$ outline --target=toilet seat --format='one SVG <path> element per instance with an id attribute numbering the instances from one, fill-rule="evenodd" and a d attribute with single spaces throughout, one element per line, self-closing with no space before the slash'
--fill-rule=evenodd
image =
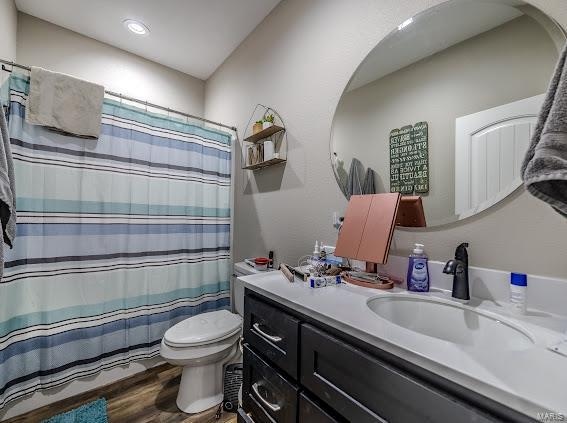
<path id="1" fill-rule="evenodd" d="M 201 346 L 218 342 L 231 337 L 238 333 L 241 329 L 242 320 L 240 316 L 232 313 L 226 310 L 220 310 L 216 311 L 204 313 L 186 319 L 176 324 L 166 331 L 163 340 L 166 345 L 177 348 L 183 348 Z"/>

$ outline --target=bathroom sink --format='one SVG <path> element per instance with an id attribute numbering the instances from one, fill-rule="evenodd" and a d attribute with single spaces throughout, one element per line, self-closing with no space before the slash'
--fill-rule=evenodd
<path id="1" fill-rule="evenodd" d="M 483 351 L 506 350 L 522 350 L 534 346 L 533 338 L 524 330 L 516 324 L 501 319 L 491 313 L 480 311 L 453 301 L 438 298 L 413 295 L 390 294 L 372 298 L 368 300 L 367 305 L 377 316 L 403 328 L 431 337 L 450 342 L 463 347 L 469 347 Z"/>

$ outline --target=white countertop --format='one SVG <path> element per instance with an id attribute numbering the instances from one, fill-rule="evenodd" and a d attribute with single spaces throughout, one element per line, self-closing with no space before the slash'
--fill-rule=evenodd
<path id="1" fill-rule="evenodd" d="M 279 271 L 266 274 L 252 275 L 239 278 L 246 287 L 298 312 L 309 316 L 367 343 L 389 352 L 417 365 L 536 419 L 539 412 L 553 412 L 567 414 L 567 358 L 546 348 L 560 340 L 567 326 L 567 318 L 543 312 L 532 311 L 526 316 L 516 317 L 507 312 L 504 304 L 493 301 L 473 299 L 468 306 L 501 316 L 506 320 L 521 327 L 533 337 L 535 345 L 526 350 L 493 352 L 489 351 L 479 359 L 478 349 L 474 356 L 468 353 L 466 347 L 411 331 L 381 318 L 371 311 L 366 303 L 369 298 L 394 293 L 401 295 L 422 295 L 448 298 L 451 294 L 443 293 L 414 294 L 398 288 L 387 291 L 359 287 L 350 284 L 314 289 L 297 279 L 291 284 Z"/>

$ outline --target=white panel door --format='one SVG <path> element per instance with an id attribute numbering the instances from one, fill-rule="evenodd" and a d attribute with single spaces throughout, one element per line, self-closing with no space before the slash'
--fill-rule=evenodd
<path id="1" fill-rule="evenodd" d="M 461 117 L 456 119 L 455 154 L 455 214 L 462 218 L 478 213 L 503 199 L 521 185 L 520 170 L 524 155 L 527 150 L 540 109 L 544 99 L 543 94 Z"/>

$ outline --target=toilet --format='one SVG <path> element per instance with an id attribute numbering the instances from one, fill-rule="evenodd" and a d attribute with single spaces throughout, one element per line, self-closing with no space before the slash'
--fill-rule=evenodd
<path id="1" fill-rule="evenodd" d="M 234 314 L 227 310 L 221 310 L 203 313 L 186 319 L 173 326 L 166 331 L 161 343 L 160 353 L 163 359 L 171 364 L 183 367 L 182 375 L 176 403 L 180 410 L 187 413 L 198 413 L 211 408 L 221 403 L 223 399 L 223 374 L 225 365 L 238 358 L 240 354 L 239 341 L 241 334 L 243 309 L 244 287 L 237 281 L 236 277 L 259 272 L 244 263 L 235 263 L 235 276 L 232 281 L 231 291 Z"/>
<path id="2" fill-rule="evenodd" d="M 241 317 L 226 310 L 218 310 L 197 315 L 184 320 L 167 330 L 162 340 L 160 354 L 168 363 L 179 366 L 183 366 L 183 370 L 178 394 L 176 402 L 179 409 L 187 413 L 199 413 L 221 403 L 223 398 L 223 373 L 224 365 L 234 358 L 238 352 L 238 342 L 241 333 L 242 321 Z"/>

